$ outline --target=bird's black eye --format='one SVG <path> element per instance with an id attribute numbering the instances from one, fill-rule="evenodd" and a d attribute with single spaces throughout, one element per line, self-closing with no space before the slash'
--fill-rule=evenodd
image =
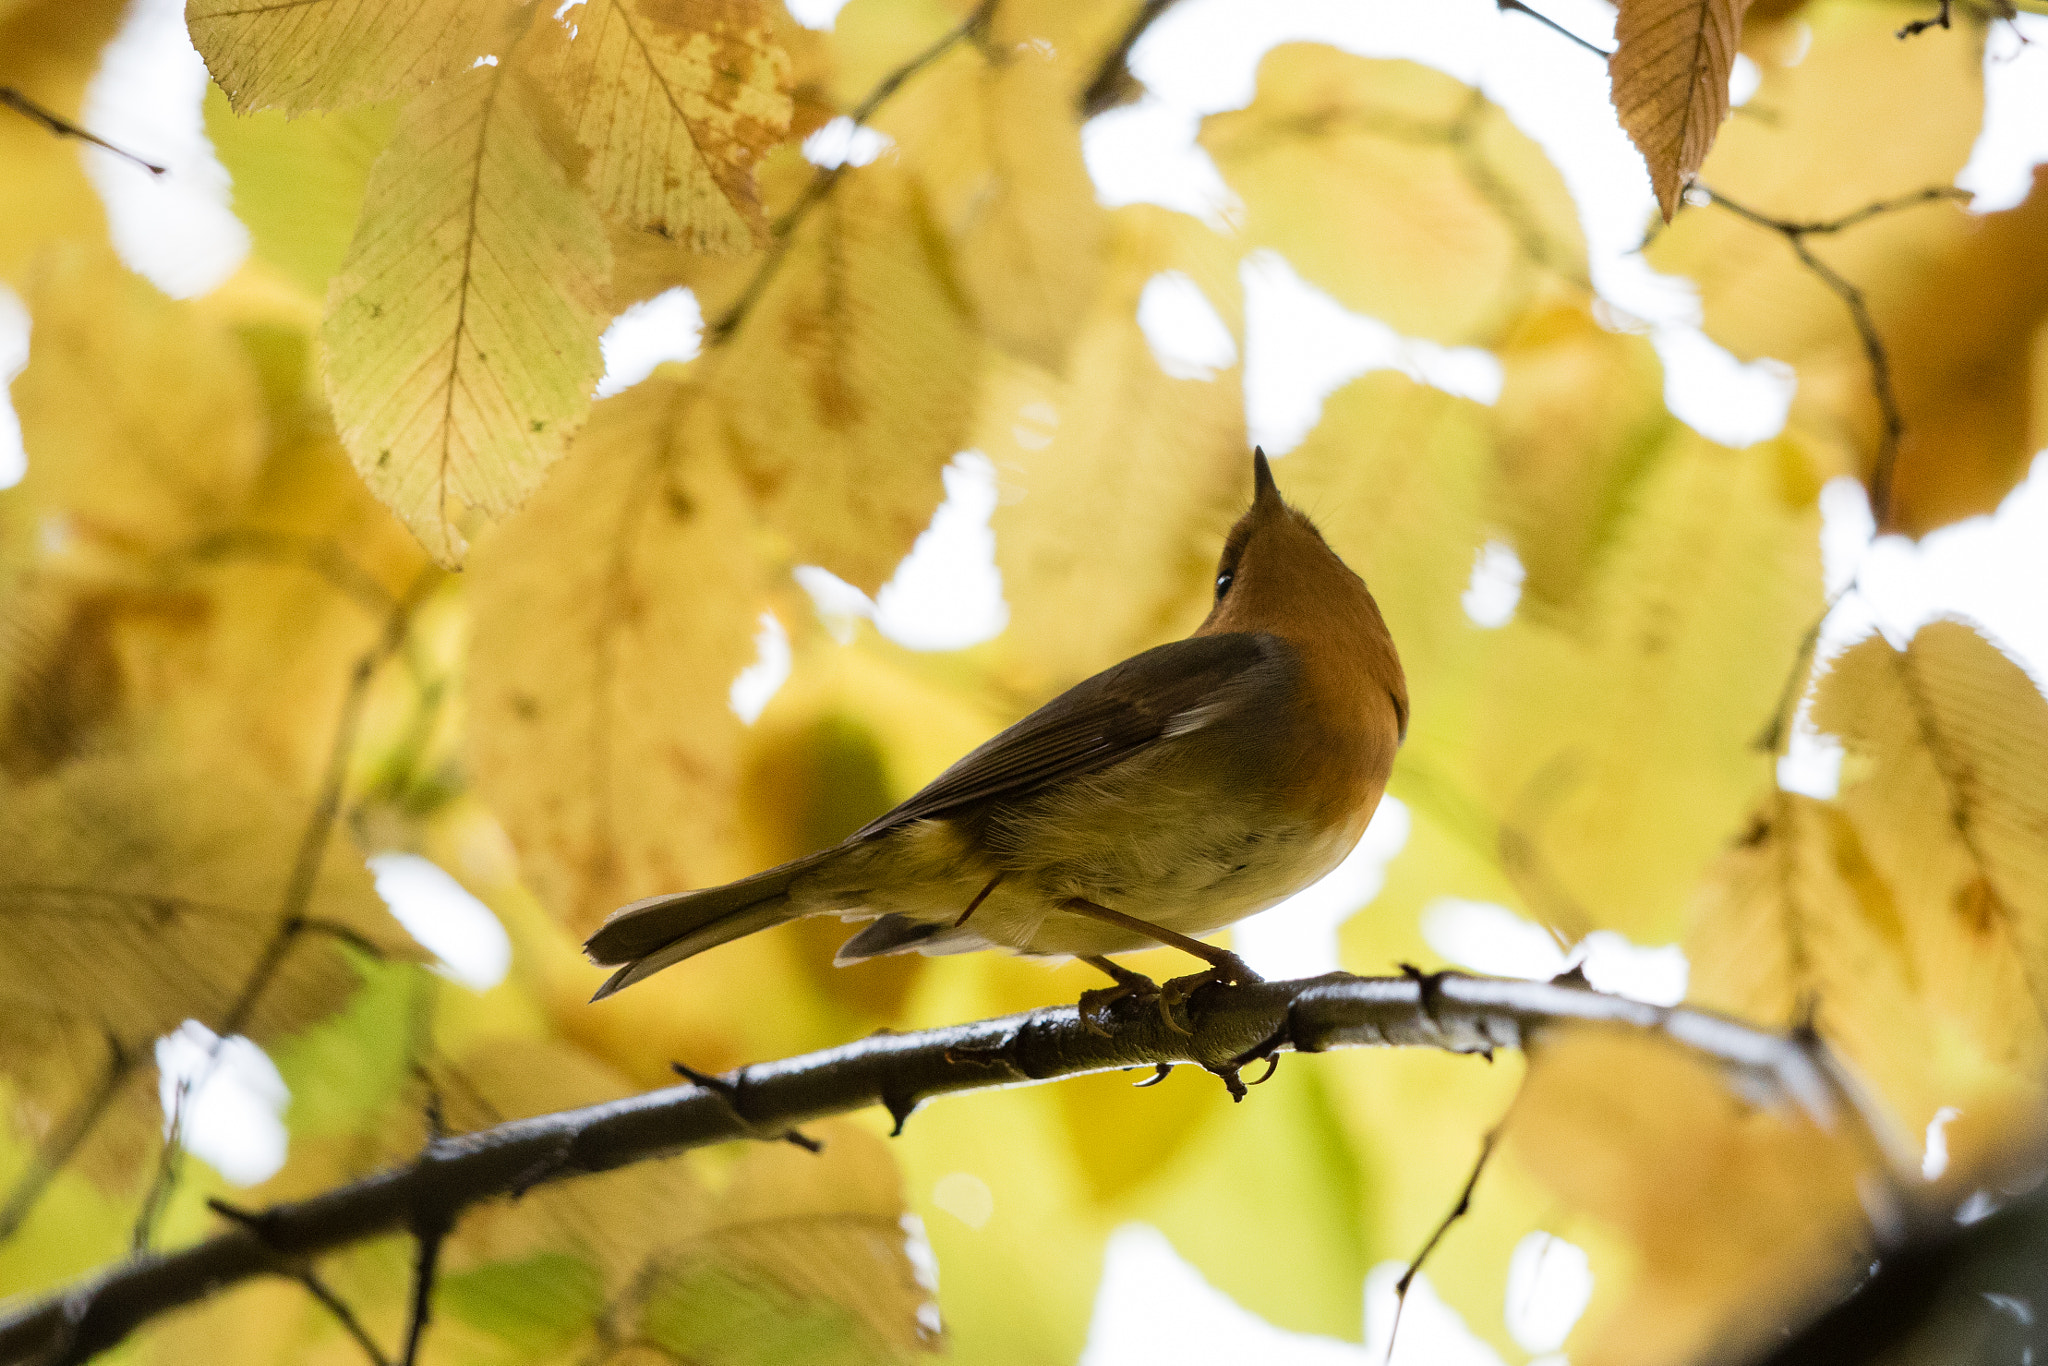
<path id="1" fill-rule="evenodd" d="M 1234 573 L 1226 570 L 1218 575 L 1215 586 L 1215 597 L 1220 601 L 1229 589 L 1234 579 Z"/>

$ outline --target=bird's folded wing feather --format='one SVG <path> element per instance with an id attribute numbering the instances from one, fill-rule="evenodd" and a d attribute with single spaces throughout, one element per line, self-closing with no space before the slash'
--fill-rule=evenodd
<path id="1" fill-rule="evenodd" d="M 1278 696 L 1294 665 L 1291 647 L 1277 637 L 1260 633 L 1229 633 L 1188 638 L 1146 651 L 1079 684 L 962 758 L 925 788 L 850 837 L 849 843 L 862 841 L 913 821 L 943 816 L 989 800 L 1021 797 L 1052 784 L 1106 768 L 1162 739 L 1194 731 L 1237 704 L 1255 705 L 1269 682 Z"/>

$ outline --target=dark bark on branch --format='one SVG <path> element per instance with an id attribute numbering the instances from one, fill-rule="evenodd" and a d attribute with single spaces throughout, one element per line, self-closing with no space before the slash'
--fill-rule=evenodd
<path id="1" fill-rule="evenodd" d="M 902 1123 L 920 1103 L 935 1096 L 1162 1063 L 1193 1063 L 1233 1079 L 1236 1069 L 1287 1048 L 1310 1053 L 1338 1047 L 1415 1046 L 1478 1053 L 1525 1046 L 1548 1027 L 1580 1021 L 1661 1034 L 1735 1072 L 1749 1093 L 1793 1102 L 1825 1124 L 1842 1108 L 1826 1059 L 1809 1039 L 1783 1036 L 1700 1011 L 1648 1005 L 1569 984 L 1495 980 L 1454 974 L 1363 979 L 1340 973 L 1312 979 L 1200 990 L 1189 1003 L 1193 1034 L 1176 1033 L 1145 1003 L 1119 1003 L 1108 1036 L 1090 1032 L 1072 1005 L 912 1034 L 881 1034 L 830 1050 L 741 1069 L 721 1087 L 686 1084 L 603 1105 L 521 1120 L 434 1142 L 412 1163 L 303 1201 L 236 1216 L 231 1228 L 179 1252 L 138 1256 L 0 1319 L 0 1363 L 74 1363 L 114 1345 L 147 1319 L 258 1275 L 300 1275 L 312 1260 L 352 1243 L 393 1232 L 418 1231 L 473 1204 L 552 1181 L 729 1140 L 774 1135 L 822 1117 L 881 1104 Z"/>

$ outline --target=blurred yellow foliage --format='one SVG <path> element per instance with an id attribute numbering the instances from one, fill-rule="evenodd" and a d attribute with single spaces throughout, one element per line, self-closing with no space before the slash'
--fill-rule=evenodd
<path id="1" fill-rule="evenodd" d="M 1588 1251 L 1595 1298 L 1565 1348 L 1578 1362 L 1677 1362 L 1762 1339 L 1875 1245 L 1862 1205 L 1885 1146 L 1953 1121 L 1945 1201 L 1992 1180 L 2038 1111 L 2048 1040 L 2048 703 L 2018 662 L 1957 620 L 1809 660 L 1823 601 L 1818 492 L 1832 475 L 1876 479 L 1886 446 L 1870 351 L 1832 271 L 1867 305 L 1902 419 L 1886 526 L 1918 534 L 2000 503 L 2043 436 L 2046 190 L 1991 216 L 1942 201 L 1981 126 L 1983 25 L 1897 40 L 1898 6 L 1760 3 L 1750 17 L 1761 90 L 1723 129 L 1731 46 L 1716 38 L 1675 70 L 1636 65 L 1645 31 L 1738 23 L 1741 3 L 1624 0 L 1613 88 L 1666 213 L 1645 260 L 1696 285 L 1712 339 L 1797 373 L 1787 429 L 1743 450 L 1718 445 L 1671 414 L 1658 344 L 1596 295 L 1575 185 L 1489 95 L 1440 70 L 1296 41 L 1265 50 L 1242 107 L 1184 120 L 1224 193 L 1210 216 L 1097 198 L 1079 104 L 1150 6 L 1059 0 L 854 0 L 825 32 L 762 0 L 312 0 L 287 6 L 188 0 L 188 29 L 212 76 L 204 121 L 254 245 L 226 285 L 174 301 L 119 262 L 77 143 L 0 106 L 0 279 L 29 313 L 29 363 L 10 384 L 28 461 L 0 516 L 0 1296 L 42 1291 L 125 1253 L 143 1207 L 159 1244 L 201 1237 L 220 1175 L 164 1162 L 153 1044 L 189 1019 L 263 1043 L 289 1089 L 287 1164 L 241 1203 L 311 1195 L 418 1149 L 432 1109 L 455 1130 L 612 1098 L 704 1071 L 1074 998 L 1087 972 L 989 956 L 829 966 L 842 926 L 807 922 L 751 937 L 596 1008 L 580 938 L 623 901 L 735 877 L 837 841 L 1058 690 L 1201 620 L 1221 536 L 1247 495 L 1248 292 L 1278 268 L 1420 347 L 1483 349 L 1499 395 L 1461 396 L 1385 365 L 1338 382 L 1277 478 L 1377 594 L 1407 664 L 1415 717 L 1392 784 L 1411 831 L 1376 894 L 1332 936 L 1351 971 L 1439 966 L 1442 899 L 1491 902 L 1569 945 L 1597 929 L 1687 949 L 1692 1002 L 1776 1028 L 1811 1024 L 1869 1094 L 1879 1142 L 1752 1099 L 1668 1048 L 1593 1032 L 1541 1036 L 1528 1057 L 1292 1056 L 1243 1107 L 1193 1068 L 1141 1092 L 1119 1074 L 945 1101 L 886 1144 L 872 1114 L 816 1126 L 822 1154 L 766 1142 L 618 1171 L 472 1212 L 449 1241 L 424 1361 L 802 1363 L 1074 1361 L 1086 1340 L 1111 1230 L 1149 1222 L 1220 1292 L 1280 1328 L 1359 1341 L 1365 1273 L 1422 1245 L 1497 1124 L 1503 1143 L 1428 1267 L 1432 1286 L 1504 1362 L 1539 1356 L 1510 1321 L 1510 1252 L 1539 1228 Z M 986 456 L 1006 629 L 956 652 L 906 649 L 869 618 L 946 494 L 941 472 L 967 449 Z M 362 1349 L 299 1285 L 251 1285 L 144 1333 L 135 1360 L 349 1362 Z M 375 894 L 365 855 L 427 855 L 490 906 L 512 945 L 505 980 L 478 990 L 439 977 Z M 121 6 L 0 0 L 0 86 L 74 123 Z M 593 401 L 614 314 L 682 286 L 707 322 L 695 357 Z M 387 1351 L 407 1325 L 411 1252 L 387 1238 L 319 1268 Z M 1772 765 L 1806 712 L 1847 750 L 1839 796 L 1781 790 Z M 1482 627 L 1465 603 L 1479 563 L 1518 566 L 1520 601 Z M 786 655 L 787 682 L 743 722 L 734 679 Z M 808 161 L 804 139 L 859 111 L 843 165 Z M 1158 317 L 1210 329 L 1199 364 L 1161 340 Z"/>

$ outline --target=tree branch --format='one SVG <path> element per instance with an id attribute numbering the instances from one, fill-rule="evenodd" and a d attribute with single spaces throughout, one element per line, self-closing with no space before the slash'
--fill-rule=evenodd
<path id="1" fill-rule="evenodd" d="M 605 1171 L 678 1151 L 785 1130 L 822 1117 L 882 1105 L 903 1122 L 921 1102 L 937 1096 L 1162 1063 L 1192 1063 L 1223 1074 L 1287 1048 L 1310 1053 L 1339 1047 L 1414 1046 L 1473 1053 L 1525 1046 L 1548 1027 L 1574 1023 L 1604 1024 L 1663 1036 L 1738 1073 L 1748 1094 L 1788 1100 L 1825 1125 L 1844 1112 L 1843 1099 L 1814 1044 L 1697 1010 L 1654 1006 L 1568 984 L 1500 980 L 1448 974 L 1369 979 L 1335 973 L 1307 980 L 1200 989 L 1189 1003 L 1193 1034 L 1173 1032 L 1147 1005 L 1119 1002 L 1107 1037 L 1090 1031 L 1073 1005 L 910 1034 L 882 1034 L 818 1053 L 746 1067 L 730 1077 L 730 1089 L 687 1084 L 601 1105 L 510 1122 L 435 1142 L 415 1161 L 305 1200 L 250 1214 L 208 1240 L 175 1252 L 134 1258 L 0 1319 L 0 1363 L 74 1364 L 114 1345 L 148 1319 L 254 1276 L 282 1273 L 349 1244 L 456 1215 L 470 1205 L 575 1175 Z"/>

